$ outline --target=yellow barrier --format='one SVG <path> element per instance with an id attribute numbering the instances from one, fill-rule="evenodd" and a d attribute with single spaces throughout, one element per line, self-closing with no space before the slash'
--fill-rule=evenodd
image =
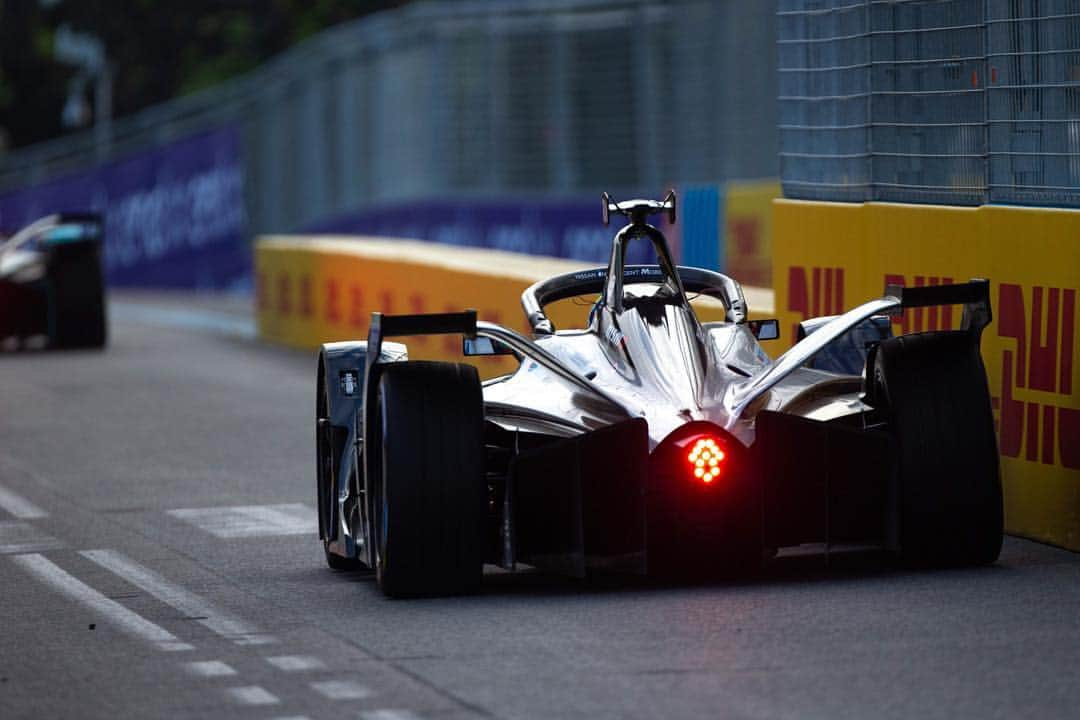
<path id="1" fill-rule="evenodd" d="M 836 313 L 882 294 L 886 282 L 925 286 L 985 276 L 991 280 L 994 321 L 983 335 L 982 351 L 989 378 L 1002 457 L 1007 527 L 1012 532 L 1080 550 L 1080 364 L 1077 360 L 1077 294 L 1080 287 L 1080 211 L 993 206 L 967 208 L 876 203 L 854 204 L 779 200 L 774 203 L 775 221 L 773 276 L 777 311 L 788 342 L 795 324 L 806 317 Z M 958 308 L 926 308 L 907 311 L 896 329 L 911 332 L 959 326 Z"/>
<path id="2" fill-rule="evenodd" d="M 725 272 L 751 286 L 770 287 L 772 279 L 773 200 L 781 196 L 780 182 L 776 180 L 736 181 L 727 183 L 724 189 L 724 230 L 723 241 L 725 256 Z"/>
<path id="3" fill-rule="evenodd" d="M 371 313 L 403 314 L 458 311 L 467 308 L 476 308 L 480 319 L 496 322 L 525 334 L 531 332 L 520 306 L 521 292 L 532 283 L 550 276 L 591 267 L 578 262 L 497 251 L 472 249 L 412 241 L 368 238 L 270 237 L 257 240 L 255 254 L 257 321 L 260 338 L 298 348 L 314 348 L 324 341 L 366 338 Z M 411 358 L 462 361 L 460 337 L 455 336 L 406 338 Z M 557 328 L 584 327 L 590 305 L 589 301 L 569 299 L 553 304 L 547 312 Z M 473 358 L 482 375 L 488 377 L 511 371 L 515 366 L 510 357 Z M 746 287 L 747 299 L 754 317 L 768 316 L 772 311 L 772 293 Z M 722 308 L 715 302 L 704 298 L 693 302 L 702 321 L 721 319 Z"/>

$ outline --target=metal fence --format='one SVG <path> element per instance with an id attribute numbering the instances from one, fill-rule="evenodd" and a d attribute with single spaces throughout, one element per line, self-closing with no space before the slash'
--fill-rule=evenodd
<path id="1" fill-rule="evenodd" d="M 496 0 L 415 4 L 332 29 L 273 60 L 250 75 L 201 94 L 174 101 L 114 123 L 111 143 L 100 147 L 88 133 L 13 152 L 0 160 L 0 193 L 97 164 L 198 131 L 229 125 L 241 129 L 247 212 L 252 232 L 289 230 L 364 206 L 423 198 L 516 193 L 577 194 L 626 189 L 656 194 L 668 184 L 775 176 L 778 170 L 776 121 L 775 2 L 717 2 L 698 0 Z"/>
<path id="2" fill-rule="evenodd" d="M 1080 0 L 781 0 L 778 13 L 781 173 L 786 197 L 835 200 L 880 200 L 966 204 L 993 202 L 1080 206 Z"/>

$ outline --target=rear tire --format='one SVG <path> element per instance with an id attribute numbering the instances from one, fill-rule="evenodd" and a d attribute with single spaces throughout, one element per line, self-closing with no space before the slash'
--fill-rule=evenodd
<path id="1" fill-rule="evenodd" d="M 909 335 L 883 340 L 874 358 L 874 377 L 877 395 L 890 424 L 897 452 L 894 492 L 897 524 L 892 538 L 899 544 L 899 557 L 904 563 L 921 566 L 983 565 L 997 561 L 1003 540 L 1003 504 L 998 455 L 987 379 L 976 338 L 966 331 L 945 331 Z"/>
<path id="2" fill-rule="evenodd" d="M 50 289 L 49 333 L 52 346 L 59 348 L 103 348 L 107 337 L 103 279 L 98 246 L 94 244 L 79 244 L 57 250 L 48 277 Z"/>
<path id="3" fill-rule="evenodd" d="M 380 588 L 390 597 L 450 595 L 473 592 L 481 585 L 487 499 L 484 469 L 483 412 L 481 387 L 476 369 L 469 365 L 431 362 L 405 362 L 382 365 L 378 387 L 379 441 L 381 477 L 373 502 L 377 577 Z"/>

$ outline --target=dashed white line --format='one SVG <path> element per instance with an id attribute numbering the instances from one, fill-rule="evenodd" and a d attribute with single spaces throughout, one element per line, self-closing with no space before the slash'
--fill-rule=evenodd
<path id="1" fill-rule="evenodd" d="M 31 524 L 13 521 L 0 522 L 0 554 L 11 554 L 37 552 L 63 547 L 63 543 L 55 538 L 39 530 Z"/>
<path id="2" fill-rule="evenodd" d="M 410 711 L 397 709 L 378 709 L 374 710 L 361 712 L 359 717 L 363 720 L 419 720 L 419 717 Z"/>
<path id="3" fill-rule="evenodd" d="M 347 680 L 330 680 L 310 683 L 310 688 L 330 700 L 363 699 L 371 696 L 372 692 L 366 687 L 356 682 Z"/>
<path id="4" fill-rule="evenodd" d="M 326 667 L 324 662 L 318 658 L 311 656 L 290 655 L 288 656 L 277 656 L 265 658 L 267 662 L 281 670 L 287 672 L 300 672 L 323 669 Z"/>
<path id="5" fill-rule="evenodd" d="M 155 644 L 161 649 L 167 651 L 193 650 L 191 645 L 182 642 L 168 631 L 102 594 L 65 571 L 40 554 L 26 554 L 13 557 L 13 561 L 57 591 L 66 596 L 85 605 L 130 635 Z"/>
<path id="6" fill-rule="evenodd" d="M 275 641 L 272 637 L 261 634 L 254 626 L 224 613 L 203 598 L 167 580 L 155 572 L 112 550 L 89 550 L 80 552 L 83 556 L 114 573 L 185 615 L 194 618 L 213 632 L 234 642 L 243 645 L 262 644 Z"/>
<path id="7" fill-rule="evenodd" d="M 207 532 L 223 539 L 262 537 L 307 534 L 313 535 L 317 533 L 317 518 L 314 510 L 301 503 L 286 504 L 176 509 L 168 511 L 169 515 L 190 523 Z"/>
<path id="8" fill-rule="evenodd" d="M 43 518 L 48 516 L 47 512 L 7 488 L 0 486 L 0 507 L 13 516 L 17 518 L 26 520 Z"/>
<path id="9" fill-rule="evenodd" d="M 236 670 L 226 663 L 218 660 L 200 661 L 185 663 L 185 667 L 189 673 L 201 677 L 219 677 L 237 675 Z"/>
<path id="10" fill-rule="evenodd" d="M 226 689 L 226 693 L 235 701 L 244 705 L 267 705 L 278 704 L 280 701 L 276 696 L 259 686 L 244 686 Z"/>

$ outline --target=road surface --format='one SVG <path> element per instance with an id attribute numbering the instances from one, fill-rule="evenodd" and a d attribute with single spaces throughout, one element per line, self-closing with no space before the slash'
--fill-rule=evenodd
<path id="1" fill-rule="evenodd" d="M 1010 538 L 996 567 L 919 573 L 894 570 L 869 557 L 850 558 L 826 569 L 816 557 L 785 560 L 754 581 L 675 586 L 623 580 L 584 582 L 488 570 L 483 593 L 466 598 L 387 601 L 369 576 L 331 571 L 324 566 L 313 505 L 313 354 L 264 347 L 253 340 L 243 306 L 173 297 L 128 295 L 114 299 L 111 344 L 105 352 L 21 353 L 0 356 L 0 717 L 345 718 L 392 720 L 451 718 L 1072 718 L 1080 705 L 1080 555 L 1023 540 Z"/>

